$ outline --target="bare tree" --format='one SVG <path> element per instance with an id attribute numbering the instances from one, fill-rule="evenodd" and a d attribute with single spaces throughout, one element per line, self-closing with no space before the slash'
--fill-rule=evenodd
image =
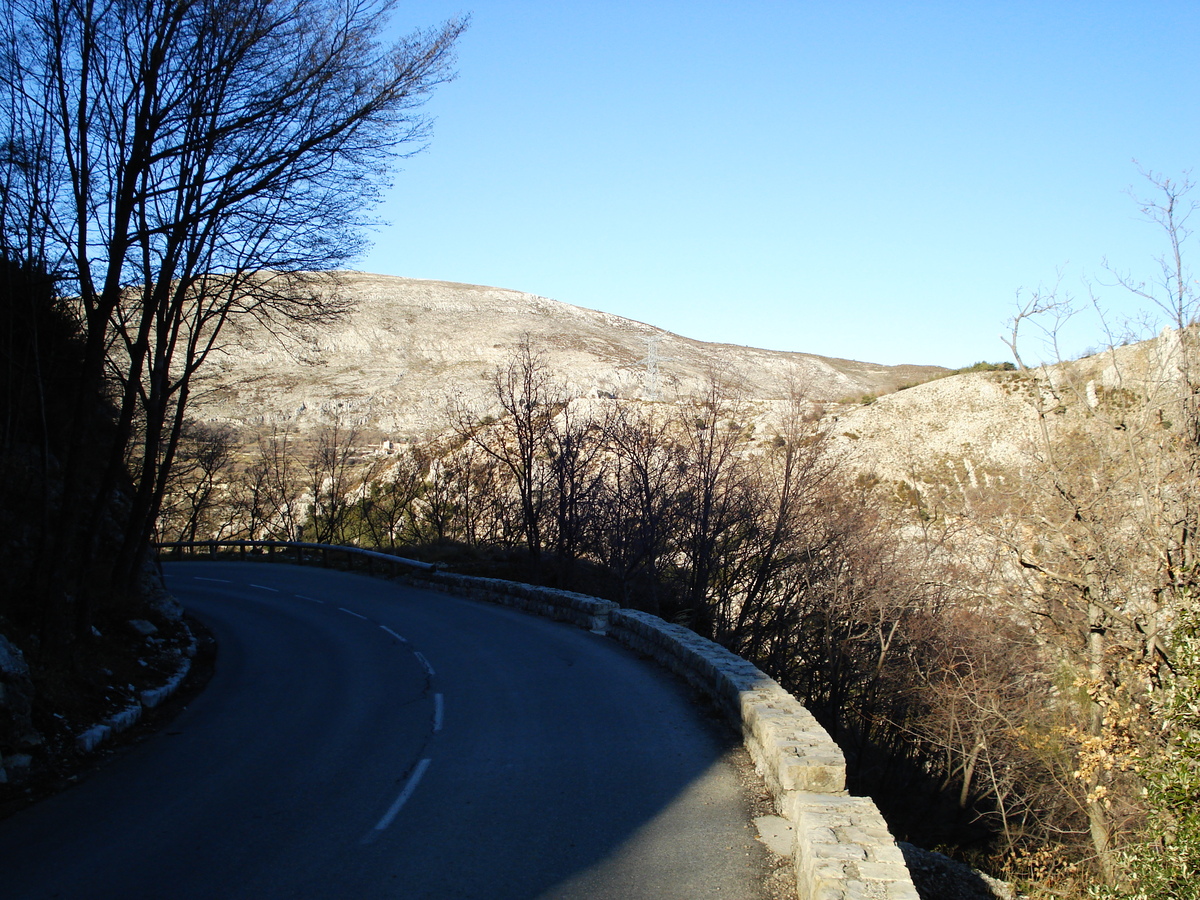
<path id="1" fill-rule="evenodd" d="M 678 516 L 684 464 L 669 420 L 642 413 L 632 406 L 612 407 L 602 426 L 608 463 L 606 476 L 602 481 L 594 552 L 617 578 L 623 603 L 642 607 L 657 614 L 660 610 L 664 577 L 663 562 L 670 555 L 682 524 Z"/>
<path id="2" fill-rule="evenodd" d="M 421 542 L 443 543 L 456 536 L 455 527 L 459 517 L 460 505 L 464 492 L 464 471 L 459 458 L 444 442 L 435 441 L 417 452 L 422 478 L 414 508 L 414 537 Z"/>
<path id="3" fill-rule="evenodd" d="M 293 436 L 289 429 L 274 428 L 270 437 L 260 437 L 257 449 L 258 458 L 247 470 L 245 480 L 245 516 L 247 535 L 250 539 L 273 539 L 289 541 L 300 541 L 306 507 L 303 500 L 303 474 L 293 448 Z"/>
<path id="4" fill-rule="evenodd" d="M 577 557 L 589 542 L 596 517 L 596 509 L 606 471 L 602 449 L 602 430 L 599 424 L 574 409 L 572 403 L 566 403 L 551 424 L 548 449 L 552 488 L 554 553 L 560 561 L 569 562 Z"/>
<path id="5" fill-rule="evenodd" d="M 773 620 L 779 612 L 778 589 L 797 562 L 797 553 L 806 551 L 805 531 L 830 483 L 840 472 L 839 464 L 827 449 L 827 434 L 796 375 L 789 379 L 777 430 L 766 451 L 747 461 L 750 493 L 753 497 L 755 527 L 742 529 L 741 540 L 729 564 L 730 574 L 725 580 L 717 627 L 718 641 L 752 658 L 765 658 L 770 636 L 778 634 L 779 626 Z"/>
<path id="6" fill-rule="evenodd" d="M 492 397 L 503 414 L 493 425 L 477 414 L 458 405 L 452 411 L 452 427 L 461 439 L 472 444 L 496 462 L 511 478 L 518 496 L 524 542 L 531 558 L 537 560 L 542 553 L 551 474 L 548 463 L 555 418 L 568 402 L 565 391 L 552 376 L 543 357 L 525 335 L 504 365 L 497 367 L 492 376 Z"/>
<path id="7" fill-rule="evenodd" d="M 305 524 L 305 537 L 320 544 L 340 544 L 344 540 L 347 520 L 354 503 L 351 493 L 355 485 L 351 476 L 354 459 L 354 444 L 358 439 L 358 429 L 346 423 L 342 415 L 335 413 L 333 422 L 320 430 L 305 468 L 306 479 L 305 490 L 309 500 L 308 520 Z"/>
<path id="8" fill-rule="evenodd" d="M 411 526 L 414 517 L 413 504 L 421 492 L 422 474 L 417 455 L 410 446 L 402 446 L 393 457 L 383 457 L 364 474 L 357 501 L 359 524 L 365 538 L 373 548 L 394 550 L 398 544 L 416 542 L 416 537 Z"/>
<path id="9" fill-rule="evenodd" d="M 222 495 L 223 483 L 232 465 L 235 440 L 233 432 L 229 428 L 190 422 L 185 424 L 160 511 L 158 529 L 162 540 L 193 541 L 213 537 L 220 526 L 214 519 L 219 509 L 226 501 Z"/>
<path id="10" fill-rule="evenodd" d="M 116 379 L 119 412 L 99 490 L 86 505 L 79 463 L 91 438 L 81 433 L 67 462 L 61 527 L 43 555 L 46 572 L 87 573 L 105 509 L 121 483 L 130 445 L 141 443 L 126 536 L 112 568 L 111 587 L 129 584 L 150 533 L 186 415 L 191 378 L 215 347 L 226 321 L 245 314 L 273 321 L 326 316 L 338 307 L 328 291 L 296 277 L 298 272 L 332 268 L 359 251 L 364 209 L 373 201 L 386 159 L 406 144 L 417 147 L 428 131 L 418 109 L 432 88 L 449 78 L 452 48 L 465 23 L 456 20 L 383 47 L 377 39 L 391 2 L 319 0 L 155 0 L 143 4 L 81 0 L 15 0 L 1 25 L 0 118 L 10 130 L 9 152 L 1 160 L 6 195 L 0 229 L 5 246 L 28 247 L 65 275 L 84 319 L 86 351 L 75 420 L 111 375 Z M 86 635 L 90 601 L 100 586 L 81 573 L 71 585 L 51 577 L 46 594 L 77 599 L 77 632 Z M 61 557 L 78 559 L 79 565 L 53 565 Z"/>
<path id="11" fill-rule="evenodd" d="M 745 469 L 739 455 L 745 439 L 740 398 L 727 382 L 725 373 L 712 372 L 703 396 L 683 406 L 679 414 L 679 432 L 684 461 L 683 471 L 684 535 L 682 546 L 687 574 L 682 610 L 693 630 L 714 638 L 720 612 L 712 608 L 715 583 L 719 577 L 728 542 L 737 540 L 736 529 L 756 519 L 750 511 Z"/>

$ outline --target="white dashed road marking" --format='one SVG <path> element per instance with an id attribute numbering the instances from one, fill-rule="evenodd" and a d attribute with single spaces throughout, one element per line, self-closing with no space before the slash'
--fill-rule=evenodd
<path id="1" fill-rule="evenodd" d="M 375 831 L 380 832 L 388 827 L 403 806 L 411 796 L 432 760 L 424 757 L 418 764 L 398 797 L 380 820 L 375 826 Z"/>
<path id="2" fill-rule="evenodd" d="M 422 758 L 413 770 L 400 793 L 375 826 L 372 832 L 363 839 L 363 843 L 369 843 L 390 826 L 402 808 L 411 797 L 432 761 L 431 758 Z M 433 733 L 439 733 L 443 730 L 445 705 L 443 693 L 435 693 L 434 698 Z M 414 655 L 429 676 L 434 676 L 435 672 L 428 660 L 422 653 L 414 651 Z M 382 630 L 403 644 L 409 644 L 409 640 L 385 625 L 378 625 Z M 231 584 L 231 580 L 198 576 L 192 576 L 197 581 Z M 359 619 L 369 621 L 368 617 L 339 605 L 338 610 Z M 280 594 L 279 590 L 265 585 L 249 583 L 249 587 Z M 322 604 L 327 601 L 295 593 L 296 598 Z"/>

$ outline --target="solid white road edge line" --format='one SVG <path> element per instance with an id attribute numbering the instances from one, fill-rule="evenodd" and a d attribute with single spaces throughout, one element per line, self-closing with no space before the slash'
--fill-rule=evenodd
<path id="1" fill-rule="evenodd" d="M 280 592 L 279 590 L 271 587 L 250 583 L 249 586 L 255 588 L 277 593 Z"/>
<path id="2" fill-rule="evenodd" d="M 365 620 L 367 619 L 367 617 L 350 610 L 343 607 L 338 607 L 339 610 L 358 618 Z"/>
<path id="3" fill-rule="evenodd" d="M 297 598 L 307 600 L 313 602 L 320 603 L 324 603 L 325 601 L 303 595 L 295 595 Z"/>
<path id="4" fill-rule="evenodd" d="M 200 576 L 193 576 L 195 580 L 210 582 L 223 583 L 233 583 L 226 579 L 212 578 Z"/>
<path id="5" fill-rule="evenodd" d="M 419 661 L 430 676 L 436 675 L 435 674 L 434 670 L 429 662 L 421 652 L 414 651 L 414 655 Z"/>
<path id="6" fill-rule="evenodd" d="M 438 693 L 434 695 L 435 708 L 434 713 L 433 732 L 436 733 L 440 732 L 443 726 L 444 710 L 444 701 L 443 694 Z"/>
<path id="7" fill-rule="evenodd" d="M 418 764 L 398 797 L 380 820 L 374 827 L 377 832 L 385 830 L 390 824 L 403 806 L 411 796 L 432 760 L 424 757 Z"/>

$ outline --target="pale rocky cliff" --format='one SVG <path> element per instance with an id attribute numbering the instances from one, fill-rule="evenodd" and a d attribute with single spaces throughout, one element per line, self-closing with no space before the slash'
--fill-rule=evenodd
<path id="1" fill-rule="evenodd" d="M 636 321 L 513 290 L 349 272 L 341 273 L 342 292 L 355 304 L 351 314 L 301 339 L 283 341 L 260 327 L 231 328 L 224 335 L 222 352 L 211 360 L 192 406 L 197 418 L 256 427 L 287 424 L 301 430 L 328 422 L 337 410 L 356 424 L 375 428 L 392 438 L 405 438 L 440 428 L 447 397 L 483 398 L 490 374 L 507 358 L 525 335 L 576 397 L 669 398 L 699 391 L 713 370 L 731 375 L 750 400 L 781 397 L 790 373 L 794 373 L 814 400 L 835 400 L 889 391 L 945 372 L 934 366 L 890 366 L 691 340 Z"/>
<path id="2" fill-rule="evenodd" d="M 848 404 L 832 411 L 837 420 L 830 423 L 835 440 L 858 466 L 884 480 L 914 483 L 948 478 L 985 486 L 994 473 L 1020 474 L 1030 464 L 1036 438 L 1039 406 L 1048 412 L 1053 428 L 1071 421 L 1052 412 L 1060 402 L 1075 412 L 1096 406 L 1098 393 L 1126 391 L 1152 409 L 1168 404 L 1177 391 L 1180 344 L 1178 334 L 1168 329 L 1155 338 L 1032 371 L 1044 385 L 1039 389 L 1015 372 L 968 372 L 938 379 L 881 397 L 866 405 Z"/>
<path id="3" fill-rule="evenodd" d="M 1037 413 L 1026 395 L 1019 390 L 1014 372 L 971 372 L 940 379 L 881 397 L 868 405 L 843 407 L 836 412 L 837 420 L 831 427 L 836 442 L 862 466 L 886 481 L 911 481 L 947 465 L 956 470 L 1008 468 L 1019 468 L 1025 456 Z"/>

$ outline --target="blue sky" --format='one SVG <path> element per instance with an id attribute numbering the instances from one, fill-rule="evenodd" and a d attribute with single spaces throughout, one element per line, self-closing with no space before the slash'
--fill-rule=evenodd
<path id="1" fill-rule="evenodd" d="M 1104 282 L 1103 262 L 1148 277 L 1163 244 L 1126 192 L 1147 193 L 1136 164 L 1177 178 L 1200 160 L 1200 81 L 1193 55 L 1200 33 L 1200 4 L 1192 2 L 804 2 L 797 0 L 586 2 L 416 0 L 399 5 L 396 27 L 428 26 L 465 11 L 473 20 L 459 47 L 459 79 L 439 89 L 427 110 L 438 119 L 429 148 L 405 162 L 379 213 L 388 223 L 357 267 L 371 272 L 503 286 L 633 318 L 689 337 L 879 362 L 955 365 L 1008 358 L 1000 337 L 1018 292 L 1056 281 L 1078 294 L 1082 277 Z M 1068 353 L 1102 342 L 1098 331 L 1081 317 L 1067 336 Z M 1134 303 L 1102 285 L 1098 289 L 1117 317 L 1137 313 Z"/>

